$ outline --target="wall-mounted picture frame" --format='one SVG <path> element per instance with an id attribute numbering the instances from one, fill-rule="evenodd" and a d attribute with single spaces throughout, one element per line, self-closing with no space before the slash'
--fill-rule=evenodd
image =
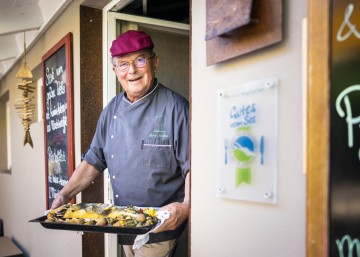
<path id="1" fill-rule="evenodd" d="M 46 209 L 50 209 L 51 205 L 58 194 L 64 186 L 69 180 L 74 170 L 74 156 L 73 113 L 73 82 L 72 59 L 72 34 L 68 33 L 42 57 L 43 89 L 44 146 L 45 162 L 45 170 L 46 174 L 45 178 L 46 194 Z M 75 203 L 75 198 L 70 201 Z"/>
<path id="2" fill-rule="evenodd" d="M 283 0 L 244 0 L 240 1 L 236 0 L 206 0 L 206 50 L 207 66 L 215 64 L 250 53 L 281 42 L 283 37 Z"/>

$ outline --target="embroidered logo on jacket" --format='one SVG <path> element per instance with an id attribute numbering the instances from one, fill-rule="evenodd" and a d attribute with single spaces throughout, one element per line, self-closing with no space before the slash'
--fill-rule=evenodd
<path id="1" fill-rule="evenodd" d="M 159 116 L 155 116 L 154 121 L 154 128 L 152 132 L 152 133 L 149 134 L 149 137 L 152 138 L 156 137 L 165 138 L 169 137 L 165 130 L 166 118 L 166 117 L 161 115 Z"/>

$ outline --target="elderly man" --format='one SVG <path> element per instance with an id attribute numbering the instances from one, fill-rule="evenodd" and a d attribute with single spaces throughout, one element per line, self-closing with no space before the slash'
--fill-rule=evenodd
<path id="1" fill-rule="evenodd" d="M 150 36 L 144 32 L 130 30 L 120 35 L 112 44 L 110 51 L 112 56 L 113 70 L 124 91 L 113 98 L 101 113 L 93 140 L 88 150 L 84 153 L 82 161 L 53 203 L 52 209 L 68 202 L 71 198 L 84 189 L 104 170 L 108 167 L 114 194 L 115 205 L 124 206 L 129 205 L 159 207 L 170 212 L 170 218 L 161 226 L 151 234 L 148 243 L 138 249 L 131 248 L 135 237 L 129 236 L 119 236 L 119 241 L 123 244 L 126 256 L 147 257 L 171 256 L 174 247 L 185 226 L 189 213 L 189 186 L 190 182 L 189 143 L 189 114 L 188 102 L 181 96 L 159 83 L 155 77 L 159 64 L 159 58 L 153 50 L 154 45 Z"/>

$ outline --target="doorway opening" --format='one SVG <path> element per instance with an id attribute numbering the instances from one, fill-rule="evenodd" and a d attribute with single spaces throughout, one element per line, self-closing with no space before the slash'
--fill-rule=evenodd
<path id="1" fill-rule="evenodd" d="M 120 1 L 113 9 L 113 11 L 121 12 L 121 13 L 147 17 L 162 20 L 177 22 L 187 24 L 189 24 L 189 6 L 190 4 L 188 0 L 174 0 L 170 1 L 166 0 L 133 0 L 123 7 L 121 3 L 125 1 Z"/>
<path id="2" fill-rule="evenodd" d="M 107 50 L 103 54 L 103 84 L 104 86 L 103 99 L 104 106 L 122 90 L 121 86 L 117 81 L 116 77 L 111 68 L 111 58 L 108 52 L 113 40 L 120 34 L 128 30 L 142 30 L 149 34 L 154 42 L 154 51 L 159 58 L 160 62 L 156 77 L 158 82 L 180 94 L 189 100 L 190 70 L 190 47 L 189 0 L 176 0 L 172 1 L 162 0 L 119 0 L 115 5 L 113 1 L 103 9 L 103 22 L 104 26 L 103 33 L 103 47 Z M 117 244 L 117 235 L 105 234 L 105 256 L 110 257 L 120 257 L 124 256 L 120 245 Z M 110 180 L 108 173 L 104 171 L 104 200 L 109 203 L 113 203 L 113 197 Z M 177 248 L 177 252 L 174 257 L 187 256 L 188 249 L 187 230 L 186 230 L 180 240 Z"/>

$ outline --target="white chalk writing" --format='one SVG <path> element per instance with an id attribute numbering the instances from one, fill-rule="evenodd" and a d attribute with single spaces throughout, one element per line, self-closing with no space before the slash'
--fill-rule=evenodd
<path id="1" fill-rule="evenodd" d="M 46 71 L 46 86 L 50 85 L 54 80 L 55 79 L 53 70 L 52 68 L 50 72 L 50 70 L 47 66 Z"/>
<path id="2" fill-rule="evenodd" d="M 50 147 L 48 147 L 48 161 L 54 163 L 66 162 L 66 155 L 64 150 L 60 149 L 53 149 Z"/>
<path id="3" fill-rule="evenodd" d="M 67 105 L 66 98 L 61 101 L 63 99 L 58 97 L 66 94 L 66 82 L 61 75 L 65 72 L 63 66 L 53 68 L 46 68 L 46 85 L 48 88 L 46 94 L 46 118 L 47 122 L 46 127 L 47 133 L 58 129 L 62 129 L 62 133 L 66 135 L 67 129 Z"/>
<path id="4" fill-rule="evenodd" d="M 360 243 L 358 238 L 352 240 L 350 236 L 348 235 L 344 235 L 341 240 L 337 239 L 336 238 L 336 243 L 339 253 L 339 257 L 345 257 L 344 253 L 347 252 L 347 257 L 351 257 L 355 256 L 353 254 L 355 247 L 356 249 L 356 256 L 360 256 Z M 345 243 L 347 243 L 347 250 L 345 250 L 346 246 L 345 247 Z"/>
<path id="5" fill-rule="evenodd" d="M 50 122 L 51 126 L 51 130 L 63 129 L 62 130 L 63 134 L 66 134 L 67 128 L 67 116 L 65 115 L 63 116 L 61 117 L 63 118 L 52 120 Z"/>
<path id="6" fill-rule="evenodd" d="M 360 32 L 356 30 L 356 25 L 353 24 L 350 20 L 352 14 L 354 9 L 354 4 L 349 4 L 345 10 L 344 19 L 337 33 L 337 40 L 341 42 L 346 40 L 352 35 L 353 35 L 357 38 L 360 39 Z"/>
<path id="7" fill-rule="evenodd" d="M 354 146 L 354 135 L 353 126 L 358 124 L 360 129 L 360 115 L 356 117 L 354 117 L 351 106 L 349 95 L 349 94 L 359 90 L 360 93 L 360 85 L 352 85 L 343 90 L 338 96 L 335 103 L 337 112 L 340 117 L 345 118 L 346 124 L 347 122 L 347 127 L 348 147 L 351 148 Z M 345 112 L 341 106 L 341 102 L 344 100 L 345 108 Z M 359 147 L 358 155 L 359 161 L 360 159 L 360 149 Z"/>
<path id="8" fill-rule="evenodd" d="M 60 103 L 58 102 L 53 108 L 49 108 L 51 109 L 50 113 L 50 117 L 52 117 L 63 114 L 64 112 L 65 114 L 67 109 L 67 105 L 66 101 L 65 103 Z"/>

